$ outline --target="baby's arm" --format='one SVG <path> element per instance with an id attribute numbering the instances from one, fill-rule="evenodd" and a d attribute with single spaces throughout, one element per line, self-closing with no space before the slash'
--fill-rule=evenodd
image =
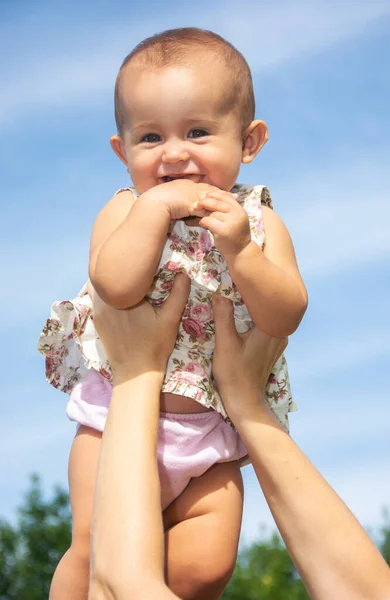
<path id="1" fill-rule="evenodd" d="M 287 229 L 278 215 L 268 207 L 263 207 L 263 217 L 266 234 L 266 243 L 263 253 L 256 243 L 252 242 L 245 247 L 241 252 L 228 258 L 227 262 L 232 278 L 239 290 L 256 326 L 269 335 L 277 337 L 283 337 L 292 334 L 298 327 L 306 310 L 308 300 L 306 290 L 298 269 L 293 244 Z"/>
<path id="2" fill-rule="evenodd" d="M 210 215 L 201 220 L 200 224 L 209 229 L 214 235 L 216 245 L 225 258 L 233 280 L 239 290 L 241 295 L 256 326 L 265 333 L 277 337 L 288 336 L 296 330 L 307 308 L 307 293 L 299 272 L 292 242 L 288 232 L 281 219 L 269 207 L 263 207 L 263 217 L 266 234 L 266 243 L 264 251 L 251 239 L 248 216 L 245 211 L 236 201 L 232 201 L 221 193 L 212 193 L 199 203 L 199 207 L 211 211 Z"/>
<path id="3" fill-rule="evenodd" d="M 199 198 L 197 194 L 210 189 L 210 187 L 184 180 L 178 180 L 156 186 L 143 194 L 136 201 L 130 192 L 123 192 L 113 197 L 98 215 L 93 228 L 90 250 L 89 275 L 93 286 L 104 301 L 115 308 L 122 309 L 133 306 L 142 300 L 150 287 L 159 262 L 171 219 L 177 219 L 191 215 L 203 216 L 205 211 L 195 212 L 192 207 Z"/>
<path id="4" fill-rule="evenodd" d="M 160 207 L 155 207 L 152 219 L 150 215 L 149 203 L 140 199 L 135 202 L 131 192 L 122 192 L 112 198 L 98 215 L 93 228 L 90 247 L 89 275 L 93 286 L 104 301 L 115 308 L 126 308 L 137 304 L 145 295 L 150 285 L 159 260 L 169 224 L 169 214 Z"/>

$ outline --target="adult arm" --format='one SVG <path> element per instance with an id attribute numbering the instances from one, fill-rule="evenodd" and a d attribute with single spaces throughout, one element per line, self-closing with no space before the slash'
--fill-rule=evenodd
<path id="1" fill-rule="evenodd" d="M 146 302 L 126 311 L 117 311 L 104 305 L 98 297 L 94 296 L 94 321 L 113 369 L 113 392 L 106 426 L 102 440 L 95 495 L 92 532 L 90 600 L 128 600 L 128 598 L 148 600 L 177 598 L 166 586 L 163 573 L 164 545 L 160 491 L 156 454 L 160 392 L 167 359 L 174 346 L 179 322 L 189 291 L 189 280 L 179 275 L 168 299 L 161 309 L 154 309 Z"/>
<path id="2" fill-rule="evenodd" d="M 164 537 L 161 510 L 160 488 L 156 456 L 160 390 L 162 382 L 161 374 L 149 372 L 114 386 L 107 422 L 102 441 L 95 495 L 92 537 L 90 600 L 129 600 L 127 598 L 149 600 L 178 598 L 167 587 L 164 580 Z"/>
<path id="3" fill-rule="evenodd" d="M 260 390 L 264 389 L 270 370 L 286 344 L 285 340 L 272 339 L 256 329 L 241 337 L 235 330 L 231 303 L 223 298 L 214 298 L 214 312 L 216 327 L 216 348 L 214 358 L 214 373 L 227 410 L 247 449 L 261 487 L 282 537 L 308 591 L 313 600 L 328 600 L 333 597 L 348 600 L 384 600 L 390 597 L 390 571 L 376 547 L 344 503 L 291 438 L 280 426 L 271 412 Z M 269 360 L 259 365 L 259 356 Z"/>

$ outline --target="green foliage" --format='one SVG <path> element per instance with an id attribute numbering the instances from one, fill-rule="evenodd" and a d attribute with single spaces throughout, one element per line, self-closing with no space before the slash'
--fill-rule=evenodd
<path id="1" fill-rule="evenodd" d="M 39 477 L 35 475 L 31 477 L 31 486 L 18 513 L 18 521 L 15 528 L 4 521 L 0 521 L 0 600 L 44 600 L 48 598 L 51 579 L 57 564 L 63 554 L 70 545 L 71 535 L 71 519 L 68 494 L 59 487 L 55 488 L 52 498 L 46 501 L 43 497 Z"/>
<path id="2" fill-rule="evenodd" d="M 309 598 L 299 577 L 295 567 L 283 543 L 277 534 L 273 534 L 271 538 L 253 544 L 241 552 L 233 577 L 223 595 L 223 600 L 287 600 L 308 600 Z"/>
<path id="3" fill-rule="evenodd" d="M 383 511 L 384 523 L 381 529 L 382 539 L 380 544 L 380 548 L 381 552 L 387 563 L 390 567 L 390 514 L 387 509 Z"/>
<path id="4" fill-rule="evenodd" d="M 43 496 L 39 477 L 35 475 L 31 479 L 30 487 L 18 512 L 17 526 L 12 526 L 4 520 L 0 520 L 0 600 L 44 600 L 48 598 L 51 579 L 59 560 L 70 544 L 71 536 L 71 519 L 68 494 L 59 487 L 55 488 L 51 498 L 46 500 Z M 254 543 L 241 552 L 232 580 L 222 596 L 223 600 L 305 600 L 309 598 L 285 547 L 279 536 L 275 534 L 270 537 Z M 390 566 L 390 514 L 385 511 L 379 548 Z"/>

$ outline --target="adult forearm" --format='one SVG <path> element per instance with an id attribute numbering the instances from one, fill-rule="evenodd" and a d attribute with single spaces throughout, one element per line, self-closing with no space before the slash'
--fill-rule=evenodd
<path id="1" fill-rule="evenodd" d="M 252 242 L 236 256 L 226 257 L 227 262 L 232 278 L 240 293 L 256 326 L 263 332 L 276 337 L 283 337 L 292 334 L 297 328 L 305 312 L 307 305 L 307 300 L 303 294 L 297 282 L 286 272 L 267 258 L 257 244 Z"/>
<path id="2" fill-rule="evenodd" d="M 166 239 L 170 221 L 169 214 L 161 205 L 144 200 L 140 197 L 134 205 L 126 218 L 104 243 L 100 249 L 94 264 L 90 263 L 90 277 L 92 284 L 100 296 L 107 304 L 120 309 L 131 307 L 140 302 L 149 289 L 156 271 Z"/>
<path id="3" fill-rule="evenodd" d="M 377 549 L 347 507 L 294 442 L 279 426 L 271 413 L 263 406 L 248 419 L 232 418 L 247 448 L 258 479 L 279 530 L 294 561 L 311 597 L 316 600 L 326 600 L 330 598 L 382 600 L 390 596 L 390 571 Z"/>
<path id="4" fill-rule="evenodd" d="M 163 559 L 164 551 L 160 491 L 156 455 L 160 389 L 163 378 L 158 374 L 146 373 L 133 380 L 114 387 L 108 418 L 103 437 L 97 480 L 94 509 L 92 544 L 92 580 L 102 582 L 111 589 L 122 589 L 125 584 L 134 589 L 146 581 L 163 581 Z"/>

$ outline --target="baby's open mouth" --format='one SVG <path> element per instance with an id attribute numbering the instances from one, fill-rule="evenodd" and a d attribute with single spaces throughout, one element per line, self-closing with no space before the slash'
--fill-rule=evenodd
<path id="1" fill-rule="evenodd" d="M 173 174 L 168 176 L 164 176 L 160 178 L 163 184 L 164 183 L 165 183 L 179 179 L 187 179 L 192 181 L 196 183 L 199 183 L 203 181 L 204 176 L 199 174 Z"/>

